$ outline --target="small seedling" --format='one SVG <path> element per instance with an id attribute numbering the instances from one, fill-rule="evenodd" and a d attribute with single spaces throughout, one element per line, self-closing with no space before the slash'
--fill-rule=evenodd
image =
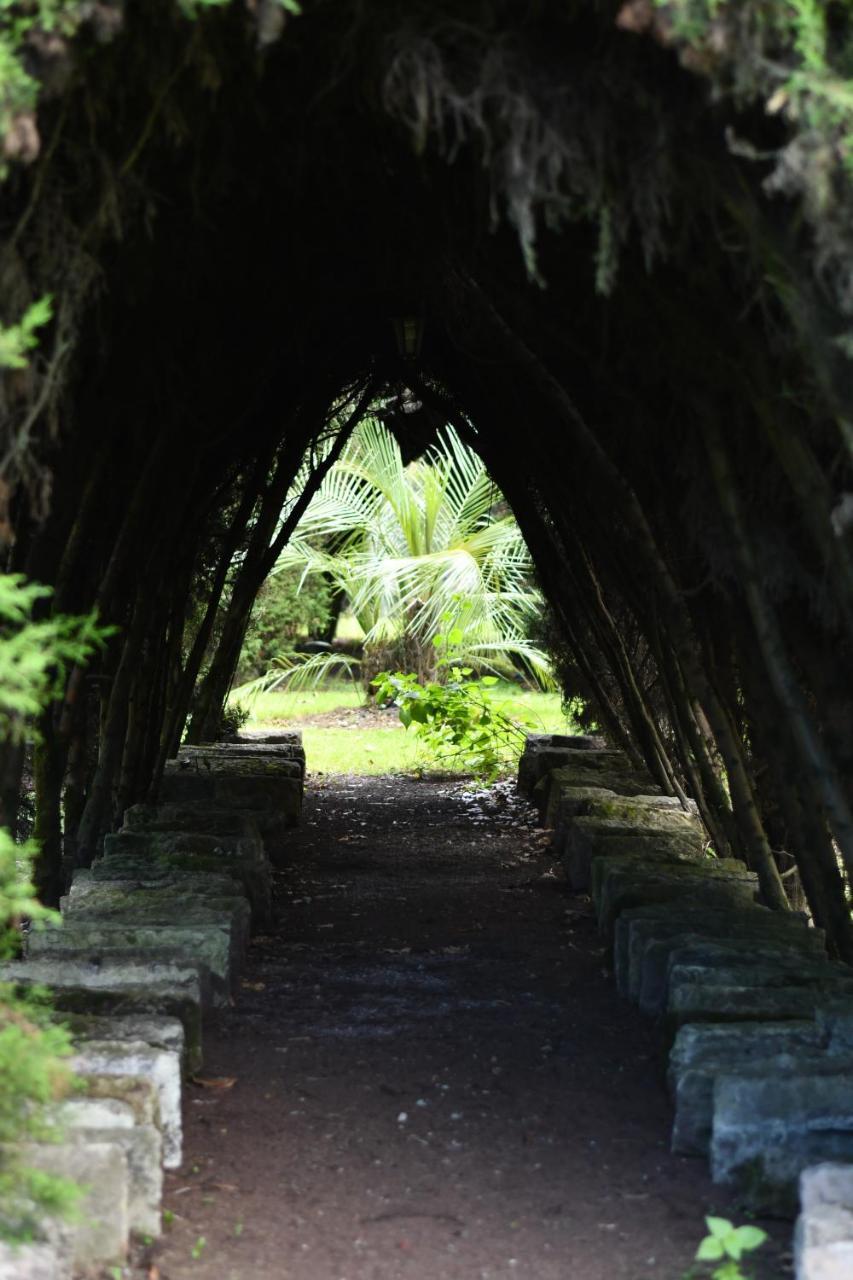
<path id="1" fill-rule="evenodd" d="M 175 1214 L 172 1210 L 165 1209 L 162 1215 L 163 1225 L 167 1227 L 171 1226 L 175 1220 Z"/>
<path id="2" fill-rule="evenodd" d="M 191 1255 L 194 1260 L 198 1260 L 201 1256 L 206 1246 L 206 1239 L 203 1235 L 197 1238 L 197 1239 L 191 1250 Z"/>
<path id="3" fill-rule="evenodd" d="M 244 1224 L 241 1222 L 236 1222 L 234 1229 L 234 1235 L 239 1238 L 242 1234 L 244 1229 Z"/>
<path id="4" fill-rule="evenodd" d="M 740 1266 L 742 1256 L 759 1248 L 767 1238 L 766 1232 L 757 1227 L 749 1225 L 736 1227 L 728 1220 L 714 1217 L 706 1217 L 706 1223 L 709 1233 L 700 1243 L 695 1256 L 697 1261 L 705 1263 L 721 1263 L 711 1271 L 711 1280 L 747 1280 Z"/>

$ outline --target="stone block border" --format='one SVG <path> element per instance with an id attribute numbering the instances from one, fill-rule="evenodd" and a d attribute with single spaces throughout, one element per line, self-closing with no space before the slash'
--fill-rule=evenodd
<path id="1" fill-rule="evenodd" d="M 661 794 L 648 775 L 596 737 L 531 734 L 519 765 L 518 786 L 554 833 L 554 845 L 571 891 L 589 893 L 599 929 L 612 948 L 614 976 L 619 992 L 660 1024 L 668 1051 L 668 1086 L 674 1109 L 672 1149 L 679 1154 L 707 1157 L 714 1181 L 730 1190 L 746 1211 L 795 1216 L 799 1191 L 801 1209 L 796 1231 L 796 1280 L 846 1280 L 853 1275 L 853 969 L 828 959 L 822 933 L 800 915 L 771 912 L 761 904 L 756 876 L 741 863 L 714 857 L 694 806 Z"/>
<path id="2" fill-rule="evenodd" d="M 167 771 L 160 803 L 133 806 L 119 832 L 107 836 L 93 867 L 77 872 L 62 905 L 62 927 L 27 937 L 24 959 L 0 967 L 0 980 L 49 987 L 59 1019 L 66 1023 L 75 1045 L 71 1066 L 84 1085 L 83 1093 L 56 1107 L 61 1144 L 28 1144 L 20 1153 L 29 1163 L 71 1176 L 88 1188 L 79 1222 L 45 1224 L 45 1240 L 17 1247 L 0 1245 L 0 1280 L 70 1280 L 72 1271 L 122 1263 L 133 1231 L 155 1237 L 160 1232 L 163 1170 L 181 1166 L 183 1081 L 201 1067 L 203 1019 L 231 1001 L 251 931 L 267 927 L 272 911 L 272 858 L 281 863 L 287 856 L 287 833 L 301 814 L 305 760 L 299 733 L 264 739 L 183 749 Z"/>

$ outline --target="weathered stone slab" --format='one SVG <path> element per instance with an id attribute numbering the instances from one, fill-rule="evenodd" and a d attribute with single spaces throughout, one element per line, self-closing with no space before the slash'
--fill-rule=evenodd
<path id="1" fill-rule="evenodd" d="M 94 957 L 89 953 L 76 954 L 66 951 L 59 961 L 49 957 L 33 958 L 0 966 L 0 981 L 27 982 L 49 986 L 57 985 L 110 990 L 158 986 L 181 990 L 193 995 L 200 1007 L 204 1007 L 203 988 L 197 964 L 152 958 L 143 952 L 118 955 L 112 959 L 100 953 Z"/>
<path id="2" fill-rule="evenodd" d="M 82 1043 L 88 1040 L 108 1040 L 141 1041 L 153 1047 L 176 1053 L 185 1061 L 186 1045 L 184 1029 L 180 1020 L 174 1017 L 146 1014 L 137 1014 L 113 1017 L 59 1012 L 56 1016 L 67 1028 L 75 1042 Z"/>
<path id="3" fill-rule="evenodd" d="M 141 1041 L 116 1041 L 89 1041 L 77 1047 L 69 1060 L 72 1070 L 81 1075 L 103 1075 L 136 1076 L 152 1081 L 157 1089 L 163 1138 L 163 1161 L 166 1168 L 177 1168 L 181 1162 L 182 1138 L 181 1111 L 181 1066 L 179 1054 L 167 1050 L 156 1049 Z"/>
<path id="4" fill-rule="evenodd" d="M 671 811 L 660 811 L 660 826 L 655 829 L 633 828 L 622 824 L 619 819 L 584 816 L 576 818 L 566 830 L 560 851 L 569 886 L 577 892 L 591 889 L 593 861 L 597 858 L 611 856 L 633 857 L 642 862 L 665 859 L 679 862 L 698 861 L 704 856 L 705 836 L 692 819 L 682 822 Z"/>
<path id="5" fill-rule="evenodd" d="M 814 1018 L 817 1007 L 824 1001 L 825 993 L 812 987 L 797 985 L 772 987 L 749 985 L 743 982 L 726 985 L 716 985 L 701 980 L 693 982 L 680 982 L 670 989 L 667 1011 L 667 1021 L 672 1030 L 691 1022 L 724 1022 L 808 1020 Z"/>
<path id="6" fill-rule="evenodd" d="M 61 969 L 54 966 L 49 980 L 22 975 L 22 964 L 15 964 L 13 976 L 7 979 L 23 989 L 33 985 L 45 985 L 50 988 L 53 1007 L 62 1012 L 105 1017 L 139 1015 L 166 1015 L 181 1020 L 185 1037 L 185 1059 L 189 1073 L 197 1071 L 202 1065 L 202 1028 L 200 995 L 197 984 L 179 987 L 168 983 L 147 982 L 138 987 L 127 986 L 117 988 L 82 986 L 66 981 Z"/>
<path id="7" fill-rule="evenodd" d="M 853 1165 L 822 1163 L 803 1170 L 800 1176 L 800 1212 L 795 1233 L 795 1260 L 796 1280 L 849 1280 L 853 1275 Z"/>
<path id="8" fill-rule="evenodd" d="M 113 1074 L 86 1073 L 85 1077 L 79 1077 L 80 1096 L 94 1100 L 110 1099 L 118 1101 L 130 1107 L 137 1125 L 153 1125 L 162 1133 L 159 1095 L 154 1081 L 144 1077 Z"/>
<path id="9" fill-rule="evenodd" d="M 736 1190 L 743 1204 L 754 1211 L 795 1215 L 798 1178 L 804 1169 L 821 1161 L 853 1162 L 853 1059 L 827 1058 L 806 1063 L 800 1058 L 783 1056 L 770 1062 L 717 1077 L 714 1089 L 711 1159 L 713 1181 Z"/>
<path id="10" fill-rule="evenodd" d="M 532 798 L 545 825 L 554 827 L 559 807 L 561 791 L 566 788 L 597 787 L 625 796 L 650 795 L 660 794 L 660 788 L 654 785 L 648 774 L 631 769 L 622 753 L 606 751 L 578 751 L 565 753 L 564 762 L 541 777 L 534 789 Z"/>
<path id="11" fill-rule="evenodd" d="M 625 909 L 620 915 L 615 926 L 613 962 L 615 977 L 620 993 L 636 1001 L 639 997 L 643 957 L 647 944 L 690 934 L 694 936 L 769 939 L 786 942 L 793 933 L 797 944 L 816 956 L 825 954 L 825 938 L 822 930 L 809 928 L 803 917 L 791 913 L 779 914 L 754 902 L 736 910 L 712 911 L 705 906 L 691 907 L 677 900 Z"/>
<path id="12" fill-rule="evenodd" d="M 241 885 L 251 905 L 253 918 L 265 927 L 272 917 L 272 883 L 271 868 L 260 839 L 243 840 L 238 837 L 225 838 L 202 832 L 119 831 L 104 838 L 103 857 L 96 862 L 101 876 L 112 870 L 141 875 L 148 879 L 185 873 L 200 876 L 209 874 L 226 876 Z"/>
<path id="13" fill-rule="evenodd" d="M 303 790 L 301 778 L 241 776 L 232 772 L 201 773 L 185 770 L 164 776 L 160 790 L 161 799 L 168 803 L 192 804 L 203 803 L 250 813 L 256 821 L 263 837 L 266 852 L 275 865 L 280 864 L 287 854 L 287 831 L 299 823 L 302 808 Z"/>
<path id="14" fill-rule="evenodd" d="M 257 845 L 259 850 L 263 852 L 263 844 L 257 824 L 249 814 L 202 804 L 161 803 L 157 804 L 137 804 L 127 809 L 124 814 L 122 832 L 150 831 L 203 833 L 221 838 L 232 838 Z"/>
<path id="15" fill-rule="evenodd" d="M 826 1038 L 829 1052 L 853 1056 L 853 998 L 826 1001 L 818 1010 L 816 1016 L 819 1028 Z"/>
<path id="16" fill-rule="evenodd" d="M 119 921 L 137 925 L 216 925 L 229 931 L 232 941 L 232 956 L 235 960 L 243 955 L 249 939 L 251 912 L 241 886 L 232 881 L 188 876 L 154 881 L 98 879 L 101 868 L 107 869 L 108 864 L 102 860 L 96 863 L 86 879 L 76 876 L 69 893 L 60 903 L 64 918 L 75 921 L 94 918 L 102 922 Z"/>
<path id="17" fill-rule="evenodd" d="M 74 1267 L 83 1269 L 101 1264 L 121 1263 L 126 1255 L 129 1231 L 128 1208 L 129 1175 L 125 1153 L 116 1142 L 75 1143 L 55 1144 L 23 1144 L 17 1148 L 23 1161 L 30 1167 L 73 1180 L 87 1189 L 78 1206 L 79 1219 L 69 1225 L 71 1255 Z"/>
<path id="18" fill-rule="evenodd" d="M 193 956 L 182 946 L 142 947 L 123 946 L 118 936 L 114 946 L 65 945 L 28 955 L 25 963 L 43 966 L 45 974 L 60 971 L 82 985 L 119 989 L 127 985 L 137 987 L 150 978 L 156 982 L 182 986 L 188 977 L 195 976 L 202 1011 L 230 1004 L 230 988 L 214 980 L 208 967 L 199 957 Z M 69 931 L 69 943 L 76 941 Z"/>
<path id="19" fill-rule="evenodd" d="M 684 975 L 685 970 L 722 971 L 730 978 L 733 970 L 746 971 L 743 985 L 798 985 L 809 978 L 832 977 L 844 978 L 845 974 L 832 968 L 825 956 L 816 955 L 806 944 L 799 946 L 793 930 L 785 941 L 754 937 L 711 939 L 696 935 L 683 935 L 648 943 L 643 954 L 638 1001 L 641 1012 L 650 1017 L 660 1016 L 667 1006 L 671 977 L 674 972 Z M 804 939 L 808 939 L 808 930 L 801 930 Z M 770 974 L 774 975 L 774 981 L 767 980 Z"/>
<path id="20" fill-rule="evenodd" d="M 71 1280 L 71 1256 L 46 1243 L 14 1245 L 0 1241 L 0 1280 Z"/>
<path id="21" fill-rule="evenodd" d="M 182 753 L 177 760 L 169 761 L 166 766 L 166 776 L 172 776 L 184 773 L 207 774 L 229 774 L 240 777 L 282 780 L 295 779 L 301 783 L 303 772 L 301 761 L 290 756 L 276 756 L 266 753 L 241 754 L 215 750 L 211 751 L 197 751 L 186 754 Z"/>
<path id="22" fill-rule="evenodd" d="M 222 865 L 213 873 L 239 879 L 231 865 L 243 863 L 261 868 L 269 868 L 260 837 L 224 836 L 203 831 L 121 830 L 104 836 L 103 855 L 106 859 L 123 855 L 149 857 L 160 855 L 199 855 L 222 860 Z"/>
<path id="23" fill-rule="evenodd" d="M 600 736 L 586 735 L 530 734 L 527 738 L 525 748 L 519 761 L 518 778 L 518 788 L 521 793 L 529 798 L 540 779 L 552 769 L 559 766 L 563 761 L 566 751 L 575 750 L 600 750 L 604 748 L 604 741 Z"/>
<path id="24" fill-rule="evenodd" d="M 578 818 L 594 818 L 607 819 L 618 823 L 621 829 L 637 833 L 645 829 L 682 829 L 700 834 L 705 844 L 704 831 L 698 819 L 695 802 L 689 801 L 686 809 L 676 797 L 658 794 L 654 795 L 620 796 L 613 792 L 599 788 L 583 787 L 562 787 L 559 792 L 554 819 L 554 847 L 562 857 L 572 827 Z"/>
<path id="25" fill-rule="evenodd" d="M 305 754 L 301 740 L 292 742 L 272 743 L 261 741 L 211 744 L 200 746 L 182 745 L 176 758 L 180 761 L 211 757 L 225 759 L 234 758 L 238 759 L 258 757 L 271 759 L 296 760 L 304 764 Z"/>
<path id="26" fill-rule="evenodd" d="M 700 862 L 664 862 L 660 859 L 641 863 L 635 858 L 612 857 L 594 859 L 592 871 L 592 890 L 600 931 L 611 940 L 616 920 L 623 910 L 652 903 L 682 900 L 687 904 L 701 904 L 709 910 L 721 910 L 749 906 L 757 890 L 757 877 L 741 863 L 725 859 L 704 859 Z"/>
<path id="27" fill-rule="evenodd" d="M 806 988 L 812 993 L 815 1009 L 819 1006 L 821 996 L 853 995 L 853 973 L 847 966 L 796 957 L 793 962 L 756 960 L 752 963 L 738 963 L 724 954 L 704 956 L 699 963 L 683 962 L 675 952 L 669 960 L 669 987 L 670 999 L 681 986 L 691 988 L 702 983 L 706 988 L 735 986 L 768 989 L 783 987 L 789 989 L 801 987 Z"/>
<path id="28" fill-rule="evenodd" d="M 192 874 L 181 871 L 172 871 L 167 874 L 155 875 L 150 882 L 138 876 L 129 877 L 126 884 L 119 883 L 110 887 L 109 892 L 132 893 L 138 897 L 143 891 L 172 892 L 181 885 L 190 891 L 193 900 L 202 901 L 207 908 L 212 900 L 225 899 L 229 908 L 246 898 L 241 884 L 230 875 L 223 873 Z M 76 870 L 68 894 L 59 901 L 62 910 L 90 894 L 103 895 L 104 887 L 98 882 L 105 879 L 121 881 L 123 878 L 113 873 L 113 859 L 109 863 L 103 858 L 98 858 L 90 868 Z"/>
<path id="29" fill-rule="evenodd" d="M 143 956 L 154 961 L 168 960 L 179 965 L 193 964 L 199 972 L 203 1006 L 207 1004 L 208 988 L 210 1002 L 220 1007 L 230 1004 L 233 976 L 231 934 L 218 926 L 136 926 L 124 922 L 76 919 L 72 915 L 62 927 L 46 929 L 30 935 L 27 945 L 27 955 L 29 959 L 52 958 L 61 964 L 67 955 L 72 961 L 80 959 L 104 965 Z"/>
<path id="30" fill-rule="evenodd" d="M 161 1231 L 161 1204 L 163 1189 L 162 1159 L 163 1143 L 159 1129 L 152 1124 L 137 1124 L 131 1105 L 114 1099 L 73 1098 L 56 1107 L 56 1121 L 67 1140 L 86 1143 L 115 1143 L 125 1152 L 128 1170 L 128 1221 L 130 1230 L 157 1236 Z"/>
<path id="31" fill-rule="evenodd" d="M 713 1115 L 713 1089 L 716 1078 L 740 1067 L 775 1058 L 782 1054 L 815 1054 L 822 1046 L 821 1034 L 814 1021 L 805 1021 L 741 1023 L 724 1025 L 708 1024 L 689 1024 L 681 1027 L 670 1052 L 667 1076 L 668 1087 L 675 1111 L 671 1144 L 674 1153 L 685 1155 L 708 1155 Z"/>
<path id="32" fill-rule="evenodd" d="M 263 746 L 289 744 L 297 744 L 302 746 L 303 740 L 302 731 L 297 729 L 268 731 L 256 733 L 245 732 L 238 736 L 236 743 L 223 744 L 228 746 L 239 745 Z"/>

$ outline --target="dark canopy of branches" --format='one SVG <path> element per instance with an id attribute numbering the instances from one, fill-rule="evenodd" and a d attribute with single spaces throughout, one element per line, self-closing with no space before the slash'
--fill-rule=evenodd
<path id="1" fill-rule="evenodd" d="M 716 848 L 757 868 L 768 904 L 785 908 L 794 864 L 809 905 L 839 953 L 853 959 L 846 881 L 853 868 L 853 474 L 848 120 L 825 87 L 849 72 L 847 5 L 827 5 L 818 58 L 784 4 L 457 0 L 307 0 L 298 17 L 271 0 L 182 11 L 172 0 L 131 0 L 123 12 L 93 4 L 73 38 L 31 39 L 25 53 L 42 89 L 37 118 L 14 121 L 0 232 L 1 318 L 11 324 L 34 298 L 53 295 L 53 317 L 30 369 L 9 373 L 3 391 L 4 526 L 9 566 L 55 586 L 55 608 L 80 613 L 94 606 L 121 629 L 96 673 L 72 673 L 65 701 L 45 718 L 36 768 L 42 892 L 54 897 L 68 868 L 84 863 L 127 803 L 151 793 L 191 711 L 193 736 L 214 733 L 252 602 L 274 552 L 283 501 L 306 448 L 315 443 L 318 474 L 369 403 L 409 388 L 423 407 L 394 421 L 417 442 L 448 420 L 480 451 L 523 526 L 542 581 L 566 693 L 584 696 L 596 721 L 671 793 L 696 797 Z M 422 338 L 417 355 L 401 353 L 394 319 L 417 317 Z M 3 776 L 8 813 L 21 762 L 9 759 Z"/>

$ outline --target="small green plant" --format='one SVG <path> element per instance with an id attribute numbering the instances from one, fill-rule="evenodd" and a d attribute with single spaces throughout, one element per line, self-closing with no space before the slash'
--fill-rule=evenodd
<path id="1" fill-rule="evenodd" d="M 175 1213 L 168 1209 L 163 1209 L 162 1219 L 164 1227 L 169 1227 L 175 1222 Z"/>
<path id="2" fill-rule="evenodd" d="M 759 1228 L 749 1225 L 736 1227 L 727 1219 L 709 1216 L 705 1218 L 708 1234 L 700 1243 L 696 1253 L 696 1261 L 715 1265 L 710 1273 L 712 1280 L 747 1280 L 741 1268 L 740 1263 L 742 1256 L 757 1249 L 768 1239 L 766 1233 Z"/>
<path id="3" fill-rule="evenodd" d="M 17 324 L 6 327 L 0 327 L 0 368 L 13 369 L 21 369 L 27 367 L 29 354 L 38 344 L 37 330 L 46 324 L 52 318 L 52 298 L 48 295 L 31 304 Z"/>
<path id="4" fill-rule="evenodd" d="M 481 778 L 491 780 L 516 761 L 524 745 L 526 730 L 523 724 L 508 715 L 490 698 L 489 689 L 498 682 L 494 676 L 475 677 L 471 667 L 451 666 L 445 683 L 423 683 L 412 673 L 380 673 L 372 682 L 380 702 L 397 704 L 400 722 L 408 729 L 413 726 L 418 735 L 437 756 L 460 763 Z"/>
<path id="5" fill-rule="evenodd" d="M 243 726 L 251 717 L 251 710 L 239 702 L 233 701 L 228 703 L 223 711 L 220 721 L 220 736 L 224 739 L 235 738 Z"/>
<path id="6" fill-rule="evenodd" d="M 199 1236 L 191 1249 L 191 1257 L 195 1260 L 199 1260 L 207 1244 L 205 1236 Z"/>

